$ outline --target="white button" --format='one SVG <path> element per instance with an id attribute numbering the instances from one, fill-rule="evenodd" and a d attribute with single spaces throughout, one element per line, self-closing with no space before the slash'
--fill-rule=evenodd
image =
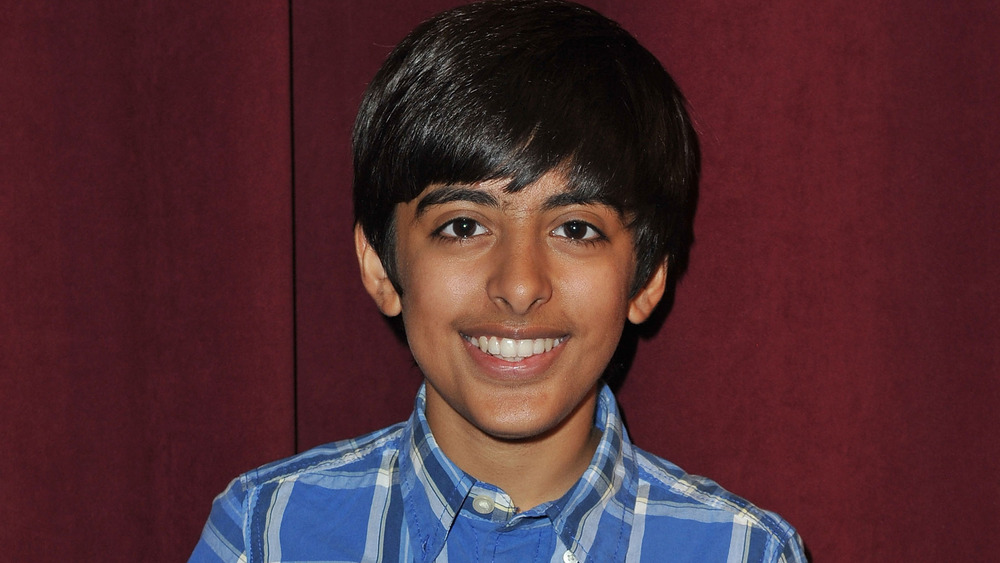
<path id="1" fill-rule="evenodd" d="M 477 496 L 473 501 L 473 508 L 478 512 L 482 514 L 489 514 L 493 511 L 494 505 L 494 501 L 490 498 L 486 496 Z"/>
<path id="2" fill-rule="evenodd" d="M 564 563 L 578 563 L 578 559 L 571 551 L 567 550 L 563 555 L 563 559 Z"/>

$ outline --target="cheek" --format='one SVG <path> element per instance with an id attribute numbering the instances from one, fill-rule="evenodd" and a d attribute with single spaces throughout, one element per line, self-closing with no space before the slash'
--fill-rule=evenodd
<path id="1" fill-rule="evenodd" d="M 464 268 L 456 261 L 438 261 L 424 260 L 419 267 L 408 269 L 407 276 L 408 281 L 402 301 L 404 321 L 409 317 L 424 324 L 429 324 L 435 320 L 439 322 L 448 322 L 451 318 L 447 313 L 465 308 L 478 283 L 468 268 Z"/>
<path id="2" fill-rule="evenodd" d="M 618 330 L 626 318 L 628 303 L 628 278 L 622 273 L 629 271 L 619 265 L 612 263 L 585 269 L 578 269 L 562 277 L 559 285 L 564 302 L 573 307 L 579 317 L 588 319 L 587 325 L 596 328 L 600 327 L 609 330 Z"/>

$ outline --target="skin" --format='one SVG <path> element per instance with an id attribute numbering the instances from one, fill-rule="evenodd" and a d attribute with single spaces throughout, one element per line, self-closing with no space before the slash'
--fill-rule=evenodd
<path id="1" fill-rule="evenodd" d="M 552 171 L 516 194 L 504 193 L 505 181 L 496 180 L 457 186 L 430 186 L 414 200 L 397 206 L 397 263 L 403 295 L 396 292 L 359 226 L 354 234 L 364 284 L 384 315 L 402 314 L 410 349 L 427 382 L 427 419 L 437 442 L 447 456 L 468 474 L 503 488 L 522 511 L 563 495 L 588 467 L 600 437 L 593 426 L 598 381 L 617 346 L 625 321 L 644 322 L 662 297 L 667 274 L 664 264 L 633 297 L 628 292 L 635 266 L 632 236 L 615 208 L 566 196 L 568 186 L 560 175 Z M 481 336 L 518 339 L 563 339 L 550 351 L 513 362 L 489 355 L 467 340 Z"/>

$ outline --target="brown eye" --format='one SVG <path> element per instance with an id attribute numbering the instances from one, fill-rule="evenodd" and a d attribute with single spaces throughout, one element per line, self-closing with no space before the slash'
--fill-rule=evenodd
<path id="1" fill-rule="evenodd" d="M 436 232 L 440 236 L 463 239 L 486 233 L 486 229 L 478 222 L 470 218 L 463 217 L 452 220 L 441 226 Z"/>
<path id="2" fill-rule="evenodd" d="M 551 232 L 555 235 L 568 238 L 574 240 L 591 240 L 605 237 L 596 227 L 584 221 L 572 220 L 561 225 Z"/>

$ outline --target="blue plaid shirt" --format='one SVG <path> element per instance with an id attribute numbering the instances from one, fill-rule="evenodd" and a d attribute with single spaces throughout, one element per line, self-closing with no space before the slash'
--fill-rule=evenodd
<path id="1" fill-rule="evenodd" d="M 606 386 L 600 392 L 595 421 L 603 435 L 594 458 L 582 477 L 562 498 L 519 513 L 502 489 L 476 480 L 455 466 L 438 448 L 424 415 L 425 397 L 422 387 L 410 420 L 356 439 L 325 445 L 250 472 L 234 480 L 217 499 L 190 562 L 467 562 L 550 562 L 554 563 L 635 561 L 760 562 L 806 562 L 799 536 L 783 519 L 729 493 L 710 480 L 686 474 L 673 464 L 634 447 L 628 439 L 612 393 Z"/>

